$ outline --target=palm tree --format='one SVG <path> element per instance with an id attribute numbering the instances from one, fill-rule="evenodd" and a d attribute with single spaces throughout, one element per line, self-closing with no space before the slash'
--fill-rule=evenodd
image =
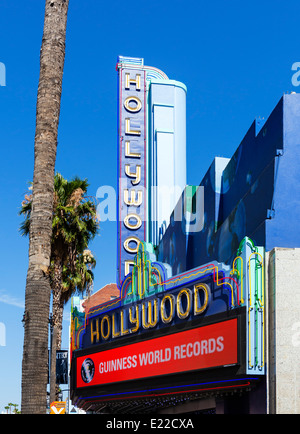
<path id="1" fill-rule="evenodd" d="M 8 403 L 10 413 L 11 415 L 11 407 L 15 404 L 11 403 Z"/>
<path id="2" fill-rule="evenodd" d="M 59 306 L 53 306 L 53 309 L 56 309 L 55 315 L 57 318 L 57 350 L 61 349 L 62 327 L 62 320 L 64 307 L 65 305 L 75 293 L 85 293 L 89 296 L 93 285 L 94 277 L 92 270 L 96 264 L 96 260 L 90 250 L 86 249 L 81 253 L 78 253 L 75 268 L 72 273 L 66 265 L 63 266 L 62 279 L 62 288 Z"/>
<path id="3" fill-rule="evenodd" d="M 66 26 L 69 0 L 46 0 L 43 36 L 40 57 L 40 73 L 37 98 L 34 155 L 33 191 L 29 239 L 29 261 L 26 281 L 24 323 L 24 336 L 22 370 L 22 392 L 21 409 L 22 413 L 29 413 L 46 414 L 46 399 L 48 364 L 48 325 L 51 290 L 48 269 L 50 265 L 52 229 L 52 218 L 55 162 L 56 158 L 58 127 L 59 120 L 65 52 Z"/>
<path id="4" fill-rule="evenodd" d="M 17 407 L 18 407 L 18 404 L 12 404 L 12 405 L 14 408 L 13 413 L 15 414 L 19 414 L 19 411 Z"/>
<path id="5" fill-rule="evenodd" d="M 85 196 L 88 186 L 87 180 L 82 180 L 76 176 L 71 182 L 63 178 L 61 174 L 57 173 L 54 180 L 54 193 L 53 208 L 51 254 L 49 273 L 53 298 L 52 305 L 52 328 L 51 351 L 50 382 L 50 402 L 55 401 L 56 355 L 56 350 L 60 349 L 61 341 L 63 306 L 74 291 L 82 291 L 90 289 L 93 279 L 93 274 L 91 270 L 95 265 L 96 261 L 91 253 L 87 248 L 89 243 L 97 233 L 98 224 L 95 202 Z M 32 195 L 25 195 L 20 212 L 25 218 L 20 227 L 21 235 L 28 235 L 31 220 L 32 206 Z"/>

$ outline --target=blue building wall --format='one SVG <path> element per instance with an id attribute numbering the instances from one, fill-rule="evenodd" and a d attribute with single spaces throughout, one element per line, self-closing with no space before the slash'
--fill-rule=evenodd
<path id="1" fill-rule="evenodd" d="M 158 260 L 171 264 L 173 275 L 213 260 L 230 264 L 240 243 L 245 236 L 250 237 L 256 245 L 263 246 L 268 251 L 275 247 L 300 247 L 300 235 L 297 224 L 300 220 L 300 94 L 287 94 L 282 97 L 264 124 L 260 119 L 254 121 L 231 159 L 216 157 L 199 185 L 204 187 L 204 225 L 200 232 L 185 233 L 185 225 L 181 222 L 171 222 L 157 248 Z"/>
<path id="2" fill-rule="evenodd" d="M 274 191 L 273 202 L 275 213 L 274 217 L 266 222 L 266 246 L 267 250 L 271 250 L 274 246 L 291 248 L 300 247 L 300 235 L 299 231 L 300 215 L 300 94 L 293 94 L 284 96 L 282 100 L 283 110 L 283 155 L 277 158 L 275 185 Z"/>

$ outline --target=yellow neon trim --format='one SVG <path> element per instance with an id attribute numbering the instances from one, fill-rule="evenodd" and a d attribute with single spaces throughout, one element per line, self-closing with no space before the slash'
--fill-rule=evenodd
<path id="1" fill-rule="evenodd" d="M 139 322 L 139 313 L 138 306 L 135 306 L 136 314 L 136 318 L 133 318 L 132 315 L 132 311 L 133 307 L 132 305 L 129 309 L 129 319 L 131 324 L 136 324 L 136 328 L 131 329 L 132 334 L 133 333 L 136 332 L 139 328 L 140 323 Z"/>
<path id="2" fill-rule="evenodd" d="M 120 313 L 121 327 L 121 336 L 122 336 L 126 335 L 130 333 L 130 330 L 128 329 L 124 329 L 124 312 L 122 309 Z"/>
<path id="3" fill-rule="evenodd" d="M 237 256 L 234 260 L 233 263 L 232 267 L 233 267 L 232 271 L 230 272 L 230 276 L 232 273 L 232 275 L 236 272 L 238 276 L 239 278 L 240 277 L 241 286 L 240 303 L 243 304 L 244 304 L 243 289 L 243 259 L 241 256 Z M 235 261 L 239 260 L 238 259 L 241 261 L 241 269 L 240 276 L 239 276 L 239 272 L 238 268 L 235 268 Z"/>
<path id="4" fill-rule="evenodd" d="M 203 283 L 196 285 L 194 285 L 194 315 L 198 315 L 203 313 L 207 307 L 208 301 L 208 294 L 207 285 Z M 205 295 L 203 306 L 198 310 L 198 305 L 199 295 L 198 291 L 199 289 L 203 290 Z"/>
<path id="5" fill-rule="evenodd" d="M 150 301 L 148 301 L 148 307 L 147 305 L 148 315 L 148 319 L 146 323 L 146 312 L 145 314 L 146 307 L 146 303 L 143 303 L 142 306 L 142 325 L 144 329 L 152 328 L 155 327 L 158 321 L 158 314 L 157 307 L 158 303 L 156 298 L 154 301 L 154 314 L 152 319 L 152 305 Z M 152 320 L 153 318 L 153 322 Z"/>
<path id="6" fill-rule="evenodd" d="M 107 340 L 110 334 L 111 327 L 110 322 L 110 317 L 107 315 L 105 315 L 101 320 L 101 326 L 100 324 L 101 333 L 101 337 L 105 340 Z M 107 322 L 107 326 L 108 330 L 107 335 L 104 335 L 103 324 L 105 318 Z"/>
<path id="7" fill-rule="evenodd" d="M 192 296 L 191 292 L 188 288 L 184 288 L 182 289 L 181 289 L 177 296 L 177 303 L 176 301 L 177 307 L 177 314 L 180 319 L 185 319 L 190 314 L 191 308 L 191 300 Z M 182 305 L 181 304 L 181 296 L 183 293 L 186 294 L 187 300 L 187 308 L 185 312 L 182 312 L 181 309 Z"/>
<path id="8" fill-rule="evenodd" d="M 95 337 L 96 337 L 96 341 L 98 342 L 100 338 L 99 327 L 99 323 L 97 319 L 96 321 L 96 330 L 93 329 L 93 321 L 91 321 L 91 344 L 95 343 L 94 342 Z"/>
<path id="9" fill-rule="evenodd" d="M 166 294 L 163 298 L 161 302 L 160 310 L 161 314 L 162 321 L 165 323 L 169 323 L 173 319 L 174 313 L 174 306 L 175 308 L 174 301 L 174 296 L 170 294 Z M 170 313 L 169 317 L 165 317 L 165 300 L 168 299 L 169 299 L 170 303 Z"/>

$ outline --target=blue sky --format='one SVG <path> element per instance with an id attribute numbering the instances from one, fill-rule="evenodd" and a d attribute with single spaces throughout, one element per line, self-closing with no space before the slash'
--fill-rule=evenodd
<path id="1" fill-rule="evenodd" d="M 292 65 L 300 60 L 298 29 L 299 25 L 300 5 L 297 1 L 230 1 L 174 0 L 143 2 L 132 4 L 117 0 L 109 2 L 70 0 L 66 53 L 56 169 L 68 179 L 76 175 L 89 180 L 89 194 L 94 196 L 101 185 L 116 186 L 117 178 L 117 75 L 115 68 L 118 55 L 145 58 L 145 64 L 162 69 L 170 78 L 183 82 L 187 87 L 187 175 L 189 184 L 199 184 L 215 156 L 231 157 L 256 116 L 267 117 L 284 92 L 299 91 L 292 83 Z M 8 402 L 20 404 L 21 367 L 23 340 L 22 320 L 28 259 L 28 240 L 20 237 L 18 230 L 21 220 L 18 213 L 28 182 L 32 181 L 36 100 L 39 72 L 39 55 L 43 28 L 44 0 L 2 0 L 0 7 L 0 61 L 6 66 L 6 86 L 0 87 L 1 198 L 0 305 L 0 325 L 4 325 L 6 342 L 0 346 L 0 413 Z M 116 222 L 103 222 L 99 234 L 91 246 L 98 262 L 95 272 L 95 291 L 115 280 L 116 252 Z M 68 322 L 64 321 L 64 334 L 66 347 Z"/>

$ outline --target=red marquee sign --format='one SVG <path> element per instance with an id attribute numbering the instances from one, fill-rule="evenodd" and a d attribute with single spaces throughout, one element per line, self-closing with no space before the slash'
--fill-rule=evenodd
<path id="1" fill-rule="evenodd" d="M 237 318 L 185 331 L 100 352 L 77 358 L 77 387 L 92 386 L 144 378 L 215 367 L 237 363 Z"/>

